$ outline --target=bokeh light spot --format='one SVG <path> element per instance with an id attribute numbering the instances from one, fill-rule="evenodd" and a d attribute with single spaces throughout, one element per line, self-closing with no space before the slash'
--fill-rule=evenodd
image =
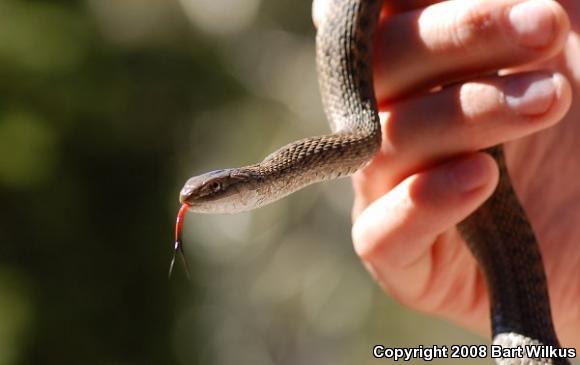
<path id="1" fill-rule="evenodd" d="M 254 19 L 258 12 L 261 0 L 178 0 L 182 6 L 191 22 L 204 31 L 213 34 L 219 35 L 232 34 L 238 32 L 250 24 Z"/>

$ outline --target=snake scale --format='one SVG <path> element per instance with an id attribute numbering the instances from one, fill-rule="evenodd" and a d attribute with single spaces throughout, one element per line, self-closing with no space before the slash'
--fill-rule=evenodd
<path id="1" fill-rule="evenodd" d="M 180 227 L 185 211 L 204 213 L 235 213 L 253 209 L 275 201 L 312 183 L 350 175 L 370 161 L 381 145 L 381 131 L 374 92 L 371 64 L 375 31 L 383 0 L 331 0 L 325 18 L 319 25 L 316 38 L 318 75 L 324 109 L 332 130 L 332 134 L 307 138 L 288 144 L 271 154 L 259 163 L 243 167 L 214 171 L 189 179 L 181 191 L 180 200 L 183 205 L 178 221 Z M 485 277 L 490 297 L 493 344 L 511 347 L 539 344 L 560 347 L 552 322 L 546 278 L 539 248 L 530 224 L 512 188 L 501 145 L 488 150 L 500 167 L 500 182 L 491 198 L 474 213 L 458 225 L 459 231 L 476 258 Z M 498 364 L 570 364 L 566 358 L 555 357 L 540 359 L 496 359 Z M 179 234 L 176 250 L 181 248 Z"/>

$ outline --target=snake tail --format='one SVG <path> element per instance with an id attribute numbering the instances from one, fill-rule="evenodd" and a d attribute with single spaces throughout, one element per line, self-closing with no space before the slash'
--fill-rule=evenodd
<path id="1" fill-rule="evenodd" d="M 531 344 L 540 344 L 559 348 L 560 345 L 553 326 L 546 277 L 539 247 L 532 228 L 520 203 L 513 189 L 507 169 L 502 146 L 497 146 L 487 150 L 498 164 L 500 175 L 498 186 L 492 196 L 470 216 L 458 225 L 459 231 L 477 260 L 486 280 L 491 303 L 490 308 L 493 339 L 494 343 L 507 347 L 525 346 Z M 566 358 L 554 358 L 549 360 L 544 359 L 529 364 L 570 364 Z M 513 362 L 501 362 L 497 364 L 512 364 Z"/>

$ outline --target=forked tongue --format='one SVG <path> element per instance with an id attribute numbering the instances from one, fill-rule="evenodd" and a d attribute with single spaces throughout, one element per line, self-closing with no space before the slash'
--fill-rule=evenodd
<path id="1" fill-rule="evenodd" d="M 175 239 L 174 250 L 172 258 L 169 269 L 169 277 L 171 277 L 175 263 L 177 254 L 181 257 L 187 277 L 190 279 L 191 277 L 190 273 L 184 252 L 182 241 L 183 222 L 189 206 L 185 203 L 181 205 L 181 206 L 177 215 L 175 230 Z"/>

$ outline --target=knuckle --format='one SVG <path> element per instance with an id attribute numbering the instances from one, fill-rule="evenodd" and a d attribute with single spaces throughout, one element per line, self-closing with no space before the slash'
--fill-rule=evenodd
<path id="1" fill-rule="evenodd" d="M 489 44 L 497 30 L 496 11 L 488 4 L 477 2 L 445 2 L 440 6 L 435 6 L 424 11 L 419 19 L 420 32 L 425 42 L 432 51 L 441 52 L 461 52 L 462 57 L 472 54 L 481 54 L 489 51 Z"/>
<path id="2" fill-rule="evenodd" d="M 409 179 L 407 195 L 401 202 L 408 214 L 407 219 L 411 222 L 419 217 L 429 216 L 438 212 L 440 206 L 448 200 L 446 192 L 447 185 L 445 182 L 446 176 L 439 171 L 436 173 L 428 172 L 413 176 Z"/>
<path id="3" fill-rule="evenodd" d="M 397 259 L 392 248 L 395 241 L 393 238 L 393 230 L 382 225 L 377 224 L 379 220 L 375 216 L 376 212 L 371 212 L 371 217 L 365 215 L 366 211 L 363 215 L 356 220 L 352 227 L 351 232 L 355 252 L 363 262 L 372 263 L 378 260 L 383 264 L 391 266 Z M 388 227 L 388 223 L 385 225 Z"/>
<path id="4" fill-rule="evenodd" d="M 504 111 L 504 103 L 502 94 L 497 87 L 488 83 L 480 82 L 469 82 L 460 86 L 458 96 L 459 109 L 463 115 L 463 119 L 467 125 L 480 120 L 484 117 L 487 118 L 495 117 Z"/>
<path id="5" fill-rule="evenodd" d="M 493 16 L 487 9 L 477 5 L 469 5 L 461 8 L 451 22 L 450 27 L 450 38 L 453 46 L 460 48 L 466 48 L 470 49 L 477 48 L 483 48 L 486 44 L 481 40 L 495 28 L 495 21 Z"/>

